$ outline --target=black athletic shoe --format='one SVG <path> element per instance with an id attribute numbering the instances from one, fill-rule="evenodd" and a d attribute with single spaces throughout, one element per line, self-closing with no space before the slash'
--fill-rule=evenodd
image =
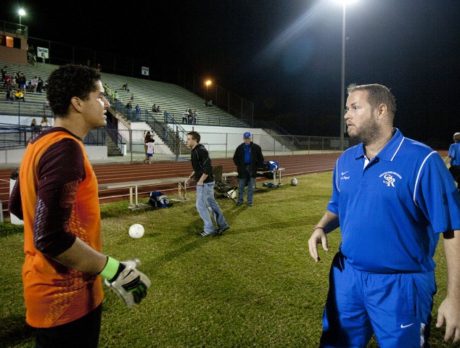
<path id="1" fill-rule="evenodd" d="M 217 234 L 221 235 L 229 229 L 231 227 L 228 225 L 224 227 L 218 229 Z"/>
<path id="2" fill-rule="evenodd" d="M 207 232 L 203 231 L 201 233 L 200 231 L 200 236 L 203 237 L 211 236 L 216 234 L 217 233 L 219 232 L 217 231 Z"/>

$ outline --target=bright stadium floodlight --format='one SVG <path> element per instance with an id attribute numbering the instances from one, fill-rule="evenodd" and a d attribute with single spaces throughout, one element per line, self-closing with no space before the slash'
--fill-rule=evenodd
<path id="1" fill-rule="evenodd" d="M 358 2 L 360 0 L 334 0 L 336 3 L 347 6 L 354 3 Z"/>
<path id="2" fill-rule="evenodd" d="M 19 17 L 19 24 L 21 27 L 21 20 L 23 16 L 26 16 L 26 12 L 24 8 L 23 9 L 22 7 L 18 9 L 17 13 Z"/>
<path id="3" fill-rule="evenodd" d="M 208 79 L 205 81 L 205 85 L 207 88 L 211 86 L 212 84 L 212 80 Z"/>

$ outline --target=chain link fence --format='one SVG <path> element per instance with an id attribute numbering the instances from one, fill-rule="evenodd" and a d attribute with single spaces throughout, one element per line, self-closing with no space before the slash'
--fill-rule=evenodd
<path id="1" fill-rule="evenodd" d="M 99 149 L 97 153 L 106 152 L 106 156 L 97 159 L 96 162 L 140 162 L 144 160 L 146 151 L 145 138 L 147 131 L 151 132 L 155 141 L 153 161 L 166 160 L 190 160 L 190 149 L 185 145 L 188 131 L 179 126 L 155 121 L 149 124 L 150 128 L 140 123 L 134 127 L 141 127 L 137 129 L 129 128 L 120 123 L 117 131 L 112 125 L 90 131 L 83 140 L 86 146 Z M 309 154 L 340 151 L 340 139 L 336 137 L 270 135 L 261 131 L 253 133 L 253 141 L 260 146 L 265 156 L 275 156 Z M 211 158 L 232 158 L 237 147 L 242 141 L 242 132 L 234 133 L 200 132 L 201 142 L 209 151 Z M 0 156 L 4 159 L 9 158 L 6 154 L 9 150 L 25 148 L 31 139 L 45 129 L 33 129 L 29 126 L 0 126 L 0 148 L 5 154 Z M 19 159 L 10 158 L 13 163 L 17 163 Z"/>

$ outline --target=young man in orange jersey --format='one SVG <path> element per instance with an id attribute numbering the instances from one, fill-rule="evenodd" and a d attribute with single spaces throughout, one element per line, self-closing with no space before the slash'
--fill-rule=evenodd
<path id="1" fill-rule="evenodd" d="M 111 288 L 130 306 L 141 301 L 146 295 L 150 282 L 146 276 L 137 270 L 135 261 L 120 262 L 101 253 L 100 216 L 97 179 L 87 156 L 82 140 L 91 129 L 105 126 L 105 112 L 109 105 L 105 96 L 99 73 L 88 67 L 69 65 L 58 68 L 50 75 L 47 96 L 56 118 L 54 127 L 41 133 L 30 142 L 25 152 L 19 172 L 19 178 L 10 199 L 10 211 L 24 220 L 24 243 L 25 259 L 22 272 L 27 323 L 37 329 L 36 347 L 98 347 L 103 294 L 100 274 Z"/>

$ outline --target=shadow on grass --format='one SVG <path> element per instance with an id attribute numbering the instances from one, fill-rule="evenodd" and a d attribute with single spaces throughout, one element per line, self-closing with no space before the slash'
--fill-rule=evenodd
<path id="1" fill-rule="evenodd" d="M 10 347 L 17 344 L 22 343 L 29 340 L 33 337 L 33 329 L 25 323 L 25 319 L 24 316 L 14 315 L 2 319 L 0 322 L 0 346 L 5 347 Z"/>
<path id="2" fill-rule="evenodd" d="M 265 230 L 270 230 L 274 229 L 283 230 L 289 228 L 296 227 L 300 229 L 304 229 L 305 223 L 305 218 L 300 218 L 298 219 L 287 220 L 276 222 L 270 222 L 266 224 L 263 224 L 252 227 L 247 227 L 235 229 L 231 234 L 240 234 L 251 233 L 262 232 Z"/>
<path id="3" fill-rule="evenodd" d="M 180 247 L 167 253 L 160 258 L 154 262 L 156 268 L 161 268 L 164 264 L 173 260 L 176 258 L 181 256 L 198 248 L 201 248 L 204 244 L 209 242 L 213 239 L 223 237 L 218 235 L 206 237 L 202 237 L 198 234 L 202 231 L 201 225 L 202 227 L 203 221 L 200 218 L 192 220 L 186 228 L 186 232 L 182 235 L 174 239 L 169 243 L 172 245 L 181 245 Z M 233 221 L 236 217 L 237 214 L 233 214 L 231 220 L 225 218 L 231 227 Z M 230 232 L 226 232 L 226 234 Z"/>

